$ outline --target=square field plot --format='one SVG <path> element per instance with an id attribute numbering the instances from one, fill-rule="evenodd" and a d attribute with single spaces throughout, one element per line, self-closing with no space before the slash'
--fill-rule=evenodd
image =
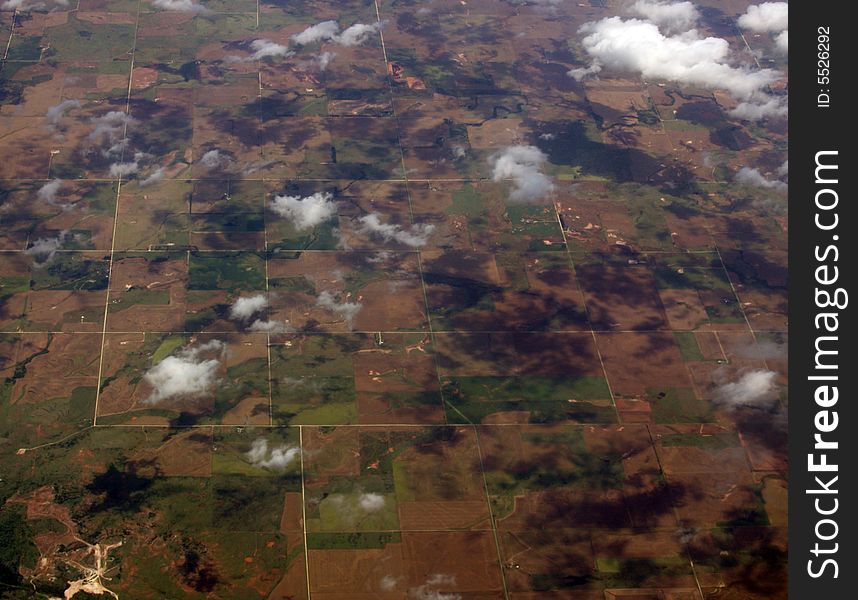
<path id="1" fill-rule="evenodd" d="M 168 180 L 145 186 L 137 181 L 124 186 L 120 199 L 119 218 L 117 226 L 116 250 L 233 250 L 262 251 L 265 245 L 265 226 L 263 212 L 264 193 L 261 181 L 248 181 L 213 179 L 192 181 Z"/>
<path id="2" fill-rule="evenodd" d="M 0 280 L 3 284 L 3 291 L 0 297 L 0 322 L 7 331 L 97 332 L 102 330 L 104 317 L 110 258 L 103 253 L 68 250 L 57 248 L 64 236 L 53 239 L 32 242 L 29 252 L 0 255 Z"/>
<path id="3" fill-rule="evenodd" d="M 587 316 L 571 263 L 565 253 L 501 254 L 497 255 L 454 252 L 427 251 L 422 254 L 422 272 L 434 330 L 499 331 L 587 330 Z"/>
<path id="4" fill-rule="evenodd" d="M 439 371 L 448 423 L 547 423 L 561 421 L 596 422 L 614 422 L 617 416 L 591 333 L 444 333 L 436 335 Z"/>
<path id="5" fill-rule="evenodd" d="M 482 481 L 476 435 L 471 428 L 439 426 L 423 428 L 406 427 L 372 428 L 304 428 L 305 474 L 305 496 L 308 532 L 458 530 L 469 529 L 490 530 L 488 506 Z"/>
<path id="6" fill-rule="evenodd" d="M 0 334 L 0 375 L 4 380 L 0 390 L 2 398 L 2 436 L 8 440 L 10 448 L 28 447 L 56 440 L 92 424 L 97 384 L 101 333 L 27 333 L 23 334 Z"/>
<path id="7" fill-rule="evenodd" d="M 105 339 L 103 373 L 101 382 L 98 409 L 99 424 L 117 423 L 190 425 L 206 423 L 245 425 L 270 423 L 267 338 L 265 334 L 204 334 L 200 335 L 128 333 L 124 334 L 108 334 Z"/>
<path id="8" fill-rule="evenodd" d="M 608 379 L 619 410 L 633 413 L 636 421 L 640 417 L 658 423 L 693 422 L 711 422 L 714 417 L 712 404 L 704 399 L 694 386 L 689 369 L 683 359 L 679 338 L 670 332 L 641 333 L 637 332 L 615 332 L 611 333 L 597 333 L 595 336 Z"/>
<path id="9" fill-rule="evenodd" d="M 433 247 L 458 250 L 465 249 L 475 252 L 495 253 L 510 252 L 562 252 L 565 248 L 564 237 L 554 207 L 549 204 L 535 204 L 507 203 L 506 193 L 500 184 L 489 182 L 468 182 L 431 181 L 427 182 L 412 182 L 409 186 L 415 219 L 432 224 L 436 229 L 432 242 Z"/>
<path id="10" fill-rule="evenodd" d="M 316 252 L 280 253 L 268 261 L 268 271 L 272 319 L 280 320 L 301 331 L 346 331 L 350 330 L 388 332 L 427 329 L 423 291 L 418 268 L 418 257 L 416 253 L 383 251 L 375 252 Z"/>
<path id="11" fill-rule="evenodd" d="M 573 425 L 539 426 L 490 426 L 479 426 L 480 439 L 487 489 L 499 531 L 552 530 L 558 528 L 606 528 L 675 525 L 670 491 L 663 483 L 657 459 L 646 426 L 636 425 L 598 427 Z"/>
<path id="12" fill-rule="evenodd" d="M 288 334 L 275 338 L 278 342 L 271 345 L 271 367 L 273 414 L 276 423 L 330 425 L 352 423 L 441 423 L 444 418 L 434 360 L 434 351 L 427 334 L 380 333 L 375 335 L 365 334 Z"/>
<path id="13" fill-rule="evenodd" d="M 131 252 L 114 254 L 114 271 L 108 311 L 108 331 L 151 331 L 168 332 L 225 331 L 266 331 L 265 326 L 272 325 L 265 318 L 266 297 L 265 262 L 260 254 L 252 252 Z M 232 308 L 241 297 L 255 306 L 250 314 L 233 312 Z"/>
<path id="14" fill-rule="evenodd" d="M 35 182 L 10 182 L 0 183 L 4 212 L 0 219 L 3 225 L 0 235 L 0 246 L 7 250 L 22 250 L 30 247 L 32 253 L 44 248 L 109 251 L 110 251 L 117 190 L 115 184 L 83 181 L 67 181 L 58 179 Z"/>

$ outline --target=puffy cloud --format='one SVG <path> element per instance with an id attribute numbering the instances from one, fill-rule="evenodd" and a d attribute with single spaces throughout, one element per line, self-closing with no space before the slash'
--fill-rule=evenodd
<path id="1" fill-rule="evenodd" d="M 250 45 L 253 52 L 247 60 L 260 60 L 269 57 L 288 57 L 294 55 L 294 52 L 290 50 L 287 46 L 264 39 L 256 39 Z"/>
<path id="2" fill-rule="evenodd" d="M 784 161 L 778 168 L 776 172 L 779 177 L 787 177 L 789 172 L 788 161 Z"/>
<path id="3" fill-rule="evenodd" d="M 63 182 L 61 179 L 55 179 L 40 187 L 37 193 L 37 198 L 42 201 L 52 204 L 56 204 L 57 194 L 62 186 Z"/>
<path id="4" fill-rule="evenodd" d="M 350 329 L 352 328 L 354 319 L 363 307 L 362 304 L 348 301 L 338 302 L 334 294 L 327 290 L 321 292 L 317 298 L 316 305 L 325 308 L 329 310 L 345 321 Z"/>
<path id="5" fill-rule="evenodd" d="M 743 120 L 752 121 L 756 121 L 770 117 L 785 117 L 788 113 L 788 102 L 786 97 L 770 97 L 764 101 L 746 102 L 741 102 L 733 109 L 729 111 L 729 115 Z"/>
<path id="6" fill-rule="evenodd" d="M 395 589 L 400 578 L 389 575 L 385 575 L 380 582 L 380 587 L 382 591 L 391 591 Z"/>
<path id="7" fill-rule="evenodd" d="M 239 297 L 233 304 L 230 309 L 230 317 L 237 320 L 247 320 L 256 314 L 265 310 L 268 306 L 268 298 L 263 294 L 258 294 L 253 296 Z"/>
<path id="8" fill-rule="evenodd" d="M 44 8 L 51 4 L 63 7 L 67 7 L 69 4 L 68 0 L 51 0 L 50 2 L 37 0 L 8 0 L 1 6 L 6 9 L 16 9 L 24 11 L 35 10 Z"/>
<path id="9" fill-rule="evenodd" d="M 119 163 L 114 163 L 110 165 L 109 173 L 111 177 L 125 177 L 129 175 L 137 173 L 139 169 L 139 163 L 135 159 L 135 161 Z"/>
<path id="10" fill-rule="evenodd" d="M 680 32 L 689 30 L 695 26 L 700 16 L 696 8 L 692 3 L 687 1 L 674 3 L 649 0 L 639 0 L 630 8 L 634 13 L 654 23 L 668 32 Z"/>
<path id="11" fill-rule="evenodd" d="M 418 587 L 409 589 L 408 594 L 408 598 L 415 600 L 461 600 L 461 595 L 457 593 L 444 592 L 443 589 L 455 585 L 456 581 L 455 577 L 451 575 L 441 574 L 433 574 L 429 576 L 424 584 Z"/>
<path id="12" fill-rule="evenodd" d="M 267 333 L 285 333 L 293 330 L 287 323 L 275 320 L 265 320 L 257 319 L 248 326 L 248 331 Z"/>
<path id="13" fill-rule="evenodd" d="M 366 24 L 357 23 L 340 32 L 339 26 L 336 21 L 328 20 L 310 26 L 300 33 L 292 35 L 290 39 L 296 44 L 305 45 L 320 42 L 331 41 L 344 46 L 354 46 L 362 44 L 372 35 L 381 29 L 382 23 Z"/>
<path id="14" fill-rule="evenodd" d="M 282 471 L 286 469 L 294 462 L 299 459 L 302 450 L 298 447 L 293 445 L 280 445 L 269 448 L 268 441 L 264 438 L 258 438 L 252 443 L 251 448 L 245 455 L 249 462 L 256 467 Z"/>
<path id="15" fill-rule="evenodd" d="M 321 71 L 325 71 L 332 60 L 336 57 L 336 53 L 327 51 L 325 51 L 316 56 L 313 62 L 317 67 Z"/>
<path id="16" fill-rule="evenodd" d="M 186 12 L 198 14 L 211 12 L 207 8 L 198 4 L 192 0 L 152 0 L 152 4 L 157 8 L 167 11 L 182 12 Z"/>
<path id="17" fill-rule="evenodd" d="M 56 105 L 50 107 L 47 111 L 45 116 L 51 125 L 57 125 L 66 112 L 74 108 L 80 108 L 81 105 L 79 101 L 74 99 L 69 99 L 63 101 Z"/>
<path id="18" fill-rule="evenodd" d="M 295 43 L 301 45 L 305 45 L 320 41 L 325 41 L 333 39 L 339 32 L 339 26 L 336 21 L 330 20 L 318 23 L 307 28 L 300 33 L 292 35 L 291 40 Z"/>
<path id="19" fill-rule="evenodd" d="M 253 317 L 264 311 L 268 308 L 269 302 L 265 294 L 258 294 L 257 295 L 238 298 L 233 304 L 230 309 L 230 317 L 235 320 L 247 323 L 251 323 L 246 327 L 250 331 L 268 333 L 281 333 L 289 331 L 290 327 L 285 323 L 280 321 L 257 318 L 250 322 Z"/>
<path id="20" fill-rule="evenodd" d="M 740 16 L 737 22 L 740 27 L 757 32 L 779 32 L 788 29 L 788 3 L 784 2 L 765 2 L 761 4 L 748 6 L 747 12 Z"/>
<path id="21" fill-rule="evenodd" d="M 67 231 L 63 231 L 53 238 L 41 238 L 31 241 L 25 252 L 35 258 L 37 265 L 46 263 L 52 259 L 56 253 L 63 245 L 70 235 Z"/>
<path id="22" fill-rule="evenodd" d="M 294 196 L 280 196 L 276 195 L 270 205 L 271 209 L 277 214 L 287 219 L 299 230 L 310 229 L 331 219 L 337 214 L 337 205 L 331 193 L 324 192 L 318 192 L 306 197 Z"/>
<path id="23" fill-rule="evenodd" d="M 550 179 L 539 170 L 547 159 L 546 155 L 535 146 L 518 145 L 509 147 L 489 158 L 493 166 L 492 179 L 496 181 L 511 180 L 514 188 L 509 195 L 510 200 L 518 202 L 528 202 L 538 200 L 550 192 L 554 187 Z"/>
<path id="24" fill-rule="evenodd" d="M 788 54 L 788 30 L 786 30 L 775 36 L 775 44 L 777 49 L 784 54 Z"/>
<path id="25" fill-rule="evenodd" d="M 725 89 L 739 99 L 747 99 L 759 93 L 760 89 L 776 81 L 778 73 L 769 69 L 752 71 L 748 68 L 734 67 L 728 63 L 730 52 L 728 41 L 715 37 L 701 38 L 695 29 L 673 37 L 663 35 L 655 24 L 637 19 L 623 20 L 617 16 L 585 24 L 580 31 L 586 36 L 581 40 L 585 50 L 593 57 L 594 65 L 603 68 L 639 72 L 644 78 L 661 79 L 711 88 Z"/>
<path id="26" fill-rule="evenodd" d="M 221 365 L 221 358 L 226 346 L 218 340 L 213 340 L 196 347 L 184 347 L 174 355 L 168 356 L 152 367 L 146 372 L 143 378 L 153 389 L 152 394 L 143 402 L 147 404 L 156 404 L 168 399 L 179 398 L 193 398 L 201 396 L 211 391 L 218 381 L 217 373 Z M 215 358 L 204 358 L 214 354 Z"/>
<path id="27" fill-rule="evenodd" d="M 742 167 L 734 178 L 735 181 L 742 184 L 771 189 L 784 190 L 788 188 L 787 184 L 778 180 L 769 180 L 757 169 L 746 167 Z"/>
<path id="28" fill-rule="evenodd" d="M 358 504 L 363 511 L 368 512 L 375 512 L 382 509 L 386 505 L 386 500 L 383 495 L 375 493 L 362 493 L 358 498 Z"/>
<path id="29" fill-rule="evenodd" d="M 158 167 L 157 169 L 139 183 L 140 187 L 145 187 L 154 184 L 163 180 L 165 175 L 165 167 Z"/>
<path id="30" fill-rule="evenodd" d="M 733 112 L 741 118 L 780 116 L 786 114 L 786 99 L 771 96 L 765 90 L 781 76 L 779 71 L 731 65 L 731 53 L 727 40 L 715 37 L 702 37 L 693 29 L 680 34 L 664 35 L 656 24 L 645 20 L 612 17 L 584 24 L 578 31 L 584 36 L 580 43 L 592 59 L 591 66 L 570 70 L 569 75 L 579 80 L 606 69 L 639 73 L 643 78 L 664 80 L 711 89 L 723 89 L 742 102 Z"/>
<path id="31" fill-rule="evenodd" d="M 729 409 L 736 409 L 744 407 L 769 408 L 773 406 L 777 399 L 777 390 L 775 382 L 776 373 L 768 370 L 752 370 L 744 373 L 735 381 L 721 383 L 715 390 L 714 398 L 717 403 Z"/>
<path id="32" fill-rule="evenodd" d="M 360 226 L 358 231 L 364 234 L 377 236 L 387 242 L 392 241 L 415 248 L 425 246 L 429 237 L 435 230 L 435 226 L 431 224 L 415 224 L 406 229 L 396 224 L 382 223 L 380 213 L 371 213 L 358 219 Z"/>
<path id="33" fill-rule="evenodd" d="M 99 117 L 93 118 L 93 122 L 95 126 L 89 137 L 91 140 L 98 141 L 105 137 L 112 143 L 116 141 L 120 135 L 124 135 L 125 129 L 129 126 L 134 123 L 134 118 L 122 111 L 111 111 Z"/>
<path id="34" fill-rule="evenodd" d="M 205 152 L 199 160 L 200 164 L 209 169 L 212 170 L 226 166 L 230 163 L 230 159 L 228 156 L 221 154 L 219 149 L 214 149 Z"/>
<path id="35" fill-rule="evenodd" d="M 362 44 L 371 36 L 380 30 L 382 23 L 366 24 L 357 23 L 349 27 L 333 40 L 339 44 L 345 46 L 356 46 Z"/>

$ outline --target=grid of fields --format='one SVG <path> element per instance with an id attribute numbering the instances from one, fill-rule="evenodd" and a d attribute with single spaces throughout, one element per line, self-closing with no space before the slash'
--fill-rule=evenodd
<path id="1" fill-rule="evenodd" d="M 10 533 L 1 581 L 13 593 L 59 594 L 81 576 L 126 598 L 506 598 L 707 600 L 786 597 L 786 199 L 781 190 L 738 183 L 732 175 L 746 164 L 773 170 L 786 146 L 785 126 L 731 120 L 720 93 L 610 76 L 578 83 L 565 73 L 584 61 L 572 40 L 582 24 L 622 12 L 620 3 L 404 2 L 79 0 L 73 7 L 50 0 L 47 5 L 0 10 L 4 52 L 0 78 L 0 470 L 0 524 Z M 769 52 L 771 39 L 746 39 L 734 23 L 748 3 L 712 3 L 701 26 L 738 47 Z M 527 172 L 542 188 L 534 195 L 517 174 L 497 177 L 497 165 L 506 152 L 524 146 L 543 155 Z M 337 20 L 339 33 L 298 44 L 293 37 L 327 20 Z M 80 570 L 99 552 L 107 556 L 97 577 Z M 739 402 L 753 385 L 766 387 L 764 401 Z"/>

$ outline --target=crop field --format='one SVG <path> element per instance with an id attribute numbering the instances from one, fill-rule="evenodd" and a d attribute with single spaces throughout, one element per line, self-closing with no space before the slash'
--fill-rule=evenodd
<path id="1" fill-rule="evenodd" d="M 774 600 L 786 597 L 787 234 L 785 115 L 747 116 L 730 88 L 621 69 L 595 59 L 585 35 L 635 17 L 630 2 L 553 0 L 0 0 L 0 599 L 56 598 L 343 600 Z M 786 60 L 772 31 L 753 32 L 738 25 L 750 2 L 695 1 L 695 27 L 775 78 L 759 94 L 781 101 Z"/>

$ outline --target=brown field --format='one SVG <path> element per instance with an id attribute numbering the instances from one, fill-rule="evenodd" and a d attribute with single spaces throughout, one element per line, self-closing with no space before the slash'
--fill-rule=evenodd
<path id="1" fill-rule="evenodd" d="M 25 313 L 25 317 L 31 324 L 29 329 L 71 332 L 97 332 L 102 329 L 103 321 L 103 309 L 105 301 L 105 291 L 61 290 L 35 290 L 30 292 L 27 298 L 27 307 Z"/>
<path id="2" fill-rule="evenodd" d="M 203 477 L 210 477 L 212 472 L 211 459 L 212 438 L 210 430 L 200 429 L 195 429 L 178 433 L 165 439 L 159 446 L 141 449 L 132 457 L 141 464 L 150 465 L 152 471 L 168 476 Z M 150 469 L 143 469 L 140 474 L 143 474 Z"/>
<path id="3" fill-rule="evenodd" d="M 308 555 L 312 596 L 335 600 L 344 600 L 348 598 L 385 598 L 381 585 L 387 576 L 394 580 L 394 590 L 386 597 L 398 599 L 407 588 L 405 576 L 406 562 L 404 543 L 391 543 L 380 549 L 346 550 L 309 550 Z"/>
<path id="4" fill-rule="evenodd" d="M 643 330 L 664 329 L 668 327 L 668 321 L 654 281 L 648 270 L 631 266 L 609 265 L 593 265 L 585 264 L 576 266 L 576 274 L 584 293 L 593 327 L 598 330 Z"/>
<path id="5" fill-rule="evenodd" d="M 303 446 L 306 450 L 305 465 L 308 481 L 312 481 L 315 477 L 322 478 L 337 476 L 360 475 L 358 428 L 340 427 L 328 432 L 320 428 L 308 427 L 303 430 Z"/>
<path id="6" fill-rule="evenodd" d="M 632 396 L 641 396 L 649 389 L 680 388 L 690 387 L 690 379 L 672 335 L 668 333 L 652 332 L 654 333 L 597 333 L 596 337 L 599 349 L 612 390 L 615 395 Z"/>
<path id="7" fill-rule="evenodd" d="M 440 373 L 446 376 L 498 376 L 531 375 L 551 376 L 574 375 L 597 376 L 602 374 L 592 335 L 580 333 L 502 333 L 436 334 L 436 341 Z"/>
<path id="8" fill-rule="evenodd" d="M 484 500 L 472 501 L 461 501 L 446 500 L 440 501 L 399 502 L 399 514 L 400 524 L 403 530 L 450 529 L 485 529 L 490 527 L 488 520 L 488 509 Z"/>
<path id="9" fill-rule="evenodd" d="M 670 326 L 674 330 L 694 330 L 709 322 L 708 316 L 696 290 L 659 290 L 659 296 Z"/>

